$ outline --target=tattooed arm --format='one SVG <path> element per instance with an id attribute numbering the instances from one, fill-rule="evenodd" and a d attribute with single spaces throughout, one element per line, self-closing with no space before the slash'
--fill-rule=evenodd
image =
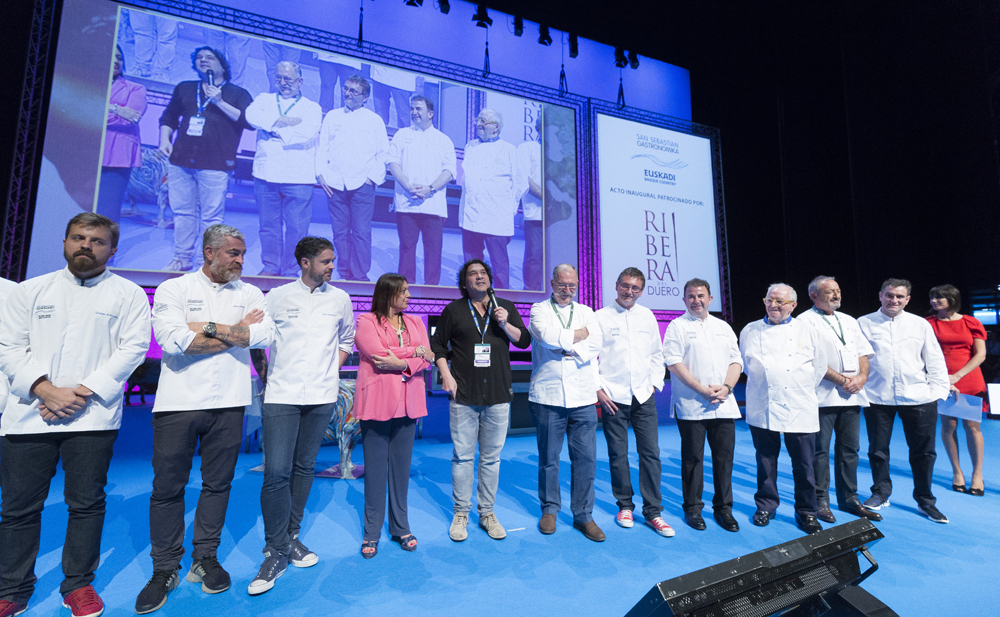
<path id="1" fill-rule="evenodd" d="M 245 348 L 249 347 L 249 325 L 262 322 L 265 313 L 257 308 L 248 313 L 240 324 L 230 326 L 222 324 L 217 324 L 215 337 L 209 338 L 203 333 L 203 329 L 207 322 L 193 322 L 188 324 L 191 330 L 195 332 L 196 336 L 185 352 L 185 355 L 213 354 L 235 346 Z"/>

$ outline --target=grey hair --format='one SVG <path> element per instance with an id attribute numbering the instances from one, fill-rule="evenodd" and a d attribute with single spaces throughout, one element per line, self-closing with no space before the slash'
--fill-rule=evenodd
<path id="1" fill-rule="evenodd" d="M 236 239 L 245 241 L 245 235 L 234 227 L 222 224 L 217 224 L 211 226 L 205 230 L 203 237 L 203 243 L 202 250 L 206 247 L 211 247 L 216 250 L 225 244 L 225 237 L 230 236 Z"/>
<path id="2" fill-rule="evenodd" d="M 277 63 L 276 68 L 284 66 L 293 68 L 296 72 L 298 77 L 301 78 L 302 76 L 302 71 L 300 66 L 296 63 L 292 61 L 285 60 Z"/>
<path id="3" fill-rule="evenodd" d="M 563 263 L 556 266 L 553 271 L 553 279 L 557 278 L 559 272 L 564 271 L 570 271 L 578 276 L 578 272 L 576 268 L 572 265 L 567 263 Z"/>
<path id="4" fill-rule="evenodd" d="M 793 302 L 797 302 L 797 294 L 794 288 L 789 285 L 782 283 L 774 283 L 769 286 L 766 295 L 770 295 L 772 291 L 781 288 L 788 288 L 790 298 Z"/>
<path id="5" fill-rule="evenodd" d="M 820 275 L 815 278 L 809 283 L 808 288 L 808 293 L 811 295 L 820 293 L 820 287 L 824 282 L 829 281 L 835 281 L 835 278 L 831 276 Z"/>
<path id="6" fill-rule="evenodd" d="M 477 117 L 492 122 L 496 122 L 498 125 L 498 129 L 503 129 L 503 118 L 501 113 L 491 108 L 483 108 Z"/>

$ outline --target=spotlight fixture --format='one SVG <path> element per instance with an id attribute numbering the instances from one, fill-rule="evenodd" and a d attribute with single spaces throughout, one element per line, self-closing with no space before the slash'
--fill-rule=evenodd
<path id="1" fill-rule="evenodd" d="M 617 46 L 614 51 L 615 62 L 615 66 L 619 68 L 625 68 L 628 64 L 628 60 L 624 49 Z"/>
<path id="2" fill-rule="evenodd" d="M 578 38 L 576 34 L 569 34 L 569 57 L 574 58 L 578 57 L 579 52 L 578 43 Z"/>
<path id="3" fill-rule="evenodd" d="M 442 14 L 448 14 L 450 11 L 450 5 L 449 0 L 438 0 L 438 8 Z"/>
<path id="4" fill-rule="evenodd" d="M 408 6 L 420 7 L 423 3 L 423 0 L 405 0 L 405 5 Z"/>
<path id="5" fill-rule="evenodd" d="M 638 54 L 634 51 L 628 51 L 629 66 L 633 69 L 638 69 L 639 65 L 639 58 Z"/>
<path id="6" fill-rule="evenodd" d="M 477 27 L 487 28 L 491 26 L 494 21 L 489 17 L 487 7 L 483 4 L 478 4 L 476 12 L 472 18 L 472 20 L 476 22 Z"/>
<path id="7" fill-rule="evenodd" d="M 523 36 L 523 18 L 515 15 L 514 20 L 514 35 L 518 37 Z"/>
<path id="8" fill-rule="evenodd" d="M 540 24 L 539 29 L 539 34 L 538 43 L 545 46 L 549 46 L 552 44 L 553 40 L 549 33 L 549 27 Z"/>

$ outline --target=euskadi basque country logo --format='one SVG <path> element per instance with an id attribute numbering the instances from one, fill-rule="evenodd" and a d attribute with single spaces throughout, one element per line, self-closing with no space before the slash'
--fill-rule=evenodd
<path id="1" fill-rule="evenodd" d="M 647 182 L 654 182 L 658 184 L 672 186 L 676 185 L 676 176 L 673 172 L 655 169 L 643 168 L 643 180 Z M 636 154 L 631 157 L 632 160 L 641 159 L 646 159 L 662 169 L 677 170 L 688 167 L 687 163 L 680 159 L 676 159 L 672 161 L 665 161 L 652 154 L 644 153 L 642 154 Z"/>

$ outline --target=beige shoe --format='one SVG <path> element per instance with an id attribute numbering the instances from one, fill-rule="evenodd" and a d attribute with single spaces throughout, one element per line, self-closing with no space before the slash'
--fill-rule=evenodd
<path id="1" fill-rule="evenodd" d="M 460 542 L 466 540 L 468 536 L 466 528 L 468 523 L 468 513 L 455 513 L 449 530 L 449 535 L 450 539 L 456 542 Z"/>
<path id="2" fill-rule="evenodd" d="M 505 538 L 507 534 L 504 528 L 498 521 L 494 513 L 490 511 L 490 513 L 480 516 L 479 526 L 486 531 L 491 538 L 497 540 L 501 540 Z"/>

